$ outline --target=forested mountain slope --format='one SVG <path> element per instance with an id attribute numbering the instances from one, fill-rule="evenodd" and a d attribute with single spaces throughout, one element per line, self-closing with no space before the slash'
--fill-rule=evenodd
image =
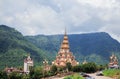
<path id="1" fill-rule="evenodd" d="M 115 53 L 119 58 L 120 61 L 120 43 L 116 40 L 111 37 L 108 33 L 102 32 L 98 32 L 100 33 L 96 33 L 80 34 L 72 34 L 68 35 L 69 39 L 70 48 L 74 55 L 75 55 L 76 59 L 82 63 L 85 58 L 87 61 L 91 61 L 101 64 L 107 64 L 109 60 L 110 55 L 113 53 Z M 62 38 L 63 40 L 63 35 L 38 35 L 36 36 L 26 36 L 26 40 L 27 39 L 32 43 L 36 45 L 38 47 L 43 49 L 44 50 L 48 51 L 50 53 L 51 57 L 55 57 L 57 52 L 58 52 L 61 44 Z"/>
<path id="2" fill-rule="evenodd" d="M 35 62 L 35 64 L 39 64 L 43 62 L 42 61 L 44 58 L 45 56 L 46 58 L 45 51 L 42 50 L 31 43 L 27 40 L 25 38 L 22 34 L 13 28 L 7 27 L 9 26 L 1 25 L 0 26 L 0 67 L 2 68 L 6 66 L 23 66 L 24 58 L 27 57 L 28 53 L 29 54 L 31 55 Z"/>
<path id="3" fill-rule="evenodd" d="M 50 63 L 54 60 L 60 47 L 61 43 L 63 39 L 63 35 L 44 35 L 28 36 L 24 36 L 19 32 L 13 28 L 11 28 L 5 25 L 0 25 L 0 68 L 4 68 L 6 66 L 14 66 L 12 67 L 18 66 L 22 66 L 23 68 L 23 63 L 25 56 L 26 58 L 28 54 L 30 54 L 34 60 L 34 62 L 35 66 L 39 65 L 42 63 L 43 59 L 46 59 L 50 61 Z M 109 56 L 113 53 L 118 57 L 120 64 L 120 44 L 117 40 L 113 39 L 110 35 L 104 32 L 101 32 L 99 33 L 78 34 L 72 34 L 68 35 L 70 47 L 71 53 L 72 51 L 76 58 L 81 64 L 85 58 L 87 61 L 91 61 L 95 62 L 99 64 L 108 64 L 109 60 Z"/>

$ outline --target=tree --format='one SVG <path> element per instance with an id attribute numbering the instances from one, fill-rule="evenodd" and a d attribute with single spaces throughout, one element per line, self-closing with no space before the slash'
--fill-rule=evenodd
<path id="1" fill-rule="evenodd" d="M 35 71 L 33 67 L 30 67 L 30 74 L 29 72 L 30 78 L 31 78 L 35 77 L 34 76 Z"/>
<path id="2" fill-rule="evenodd" d="M 97 71 L 97 65 L 93 62 L 89 62 L 91 63 L 83 64 L 82 67 L 82 71 L 88 73 L 92 73 Z"/>
<path id="3" fill-rule="evenodd" d="M 54 74 L 58 73 L 57 72 L 57 68 L 54 64 L 51 68 L 51 72 Z"/>
<path id="4" fill-rule="evenodd" d="M 16 72 L 12 72 L 11 74 L 10 72 L 9 78 L 12 79 L 22 79 L 22 75 L 20 73 Z"/>
<path id="5" fill-rule="evenodd" d="M 43 77 L 43 69 L 40 67 L 34 67 L 36 68 L 32 67 L 30 69 L 30 74 L 29 74 L 31 79 L 39 79 Z"/>
<path id="6" fill-rule="evenodd" d="M 97 67 L 99 71 L 106 69 L 105 68 L 105 66 L 103 65 L 98 65 L 98 67 Z"/>
<path id="7" fill-rule="evenodd" d="M 8 79 L 8 76 L 6 72 L 2 71 L 0 71 L 0 79 Z"/>
<path id="8" fill-rule="evenodd" d="M 72 69 L 73 72 L 81 72 L 82 70 L 82 66 L 80 65 L 76 65 L 78 66 L 73 66 Z"/>
<path id="9" fill-rule="evenodd" d="M 66 67 L 68 70 L 69 71 L 73 70 L 72 69 L 72 67 L 71 63 L 67 62 L 69 63 L 66 63 Z"/>

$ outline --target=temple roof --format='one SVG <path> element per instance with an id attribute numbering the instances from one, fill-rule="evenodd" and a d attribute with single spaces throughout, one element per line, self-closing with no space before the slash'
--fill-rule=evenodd
<path id="1" fill-rule="evenodd" d="M 61 48 L 59 49 L 69 50 L 69 44 L 68 37 L 66 33 L 66 29 L 65 31 L 64 38 L 63 37 L 63 42 L 61 44 Z"/>
<path id="2" fill-rule="evenodd" d="M 24 62 L 32 61 L 33 63 L 33 61 L 30 56 L 29 54 L 28 57 L 24 59 Z"/>

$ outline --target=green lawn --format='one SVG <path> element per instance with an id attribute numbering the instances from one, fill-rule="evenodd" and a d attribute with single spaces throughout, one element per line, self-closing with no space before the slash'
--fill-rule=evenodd
<path id="1" fill-rule="evenodd" d="M 107 69 L 109 70 L 104 70 L 103 73 L 106 77 L 107 76 L 114 78 L 120 79 L 120 69 Z"/>
<path id="2" fill-rule="evenodd" d="M 84 77 L 83 77 L 78 74 L 72 74 L 74 75 L 67 76 L 63 79 L 84 79 Z"/>

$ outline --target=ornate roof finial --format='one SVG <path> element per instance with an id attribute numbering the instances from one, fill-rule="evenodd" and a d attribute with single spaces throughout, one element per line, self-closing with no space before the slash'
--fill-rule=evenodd
<path id="1" fill-rule="evenodd" d="M 30 53 L 28 53 L 27 59 L 32 59 L 30 57 Z"/>
<path id="2" fill-rule="evenodd" d="M 65 35 L 67 35 L 66 28 L 65 26 Z"/>

